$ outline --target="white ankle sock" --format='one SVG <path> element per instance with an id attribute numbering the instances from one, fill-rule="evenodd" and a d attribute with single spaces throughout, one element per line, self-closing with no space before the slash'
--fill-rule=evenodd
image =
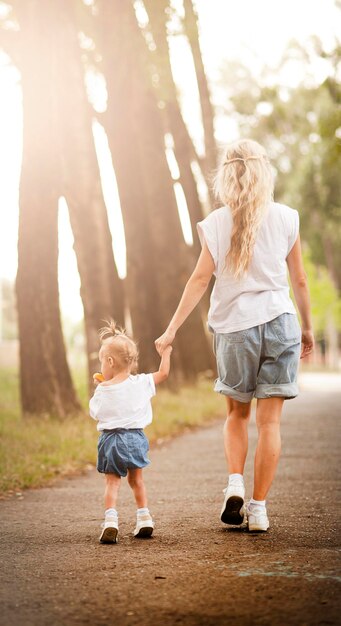
<path id="1" fill-rule="evenodd" d="M 145 513 L 149 513 L 149 508 L 147 507 L 143 507 L 145 508 L 141 508 L 137 509 L 137 516 L 147 514 Z"/>
<path id="2" fill-rule="evenodd" d="M 250 500 L 250 504 L 251 506 L 255 506 L 266 507 L 266 500 L 259 501 L 252 498 Z"/>
<path id="3" fill-rule="evenodd" d="M 114 508 L 109 508 L 105 510 L 105 517 L 110 516 L 114 516 L 118 517 L 118 514 L 116 509 Z"/>
<path id="4" fill-rule="evenodd" d="M 244 484 L 244 482 L 243 475 L 238 473 L 234 473 L 229 475 L 229 484 L 235 484 L 239 483 Z"/>

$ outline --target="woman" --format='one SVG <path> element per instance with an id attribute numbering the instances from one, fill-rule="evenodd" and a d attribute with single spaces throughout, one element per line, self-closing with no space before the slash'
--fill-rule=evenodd
<path id="1" fill-rule="evenodd" d="M 218 374 L 214 389 L 227 397 L 227 418 L 224 428 L 224 444 L 229 474 L 220 520 L 227 524 L 242 524 L 245 514 L 250 531 L 266 531 L 269 527 L 266 505 L 266 497 L 272 483 L 280 454 L 280 418 L 284 401 L 298 395 L 297 376 L 299 359 L 311 353 L 314 345 L 308 288 L 302 260 L 299 232 L 299 219 L 297 211 L 273 201 L 273 178 L 270 164 L 264 148 L 253 140 L 240 140 L 227 147 L 215 180 L 215 190 L 223 205 L 198 224 L 198 232 L 203 247 L 195 269 L 186 286 L 177 309 L 165 332 L 155 343 L 160 355 L 174 340 L 177 331 L 203 296 L 214 273 L 215 279 L 208 317 L 209 328 L 213 335 Z M 257 398 L 256 419 L 258 430 L 258 440 L 254 463 L 254 480 L 253 495 L 248 506 L 244 506 L 245 489 L 243 475 L 248 445 L 248 425 L 253 397 Z M 287 271 L 289 271 L 292 288 L 301 319 L 300 329 L 293 303 L 290 298 Z"/>

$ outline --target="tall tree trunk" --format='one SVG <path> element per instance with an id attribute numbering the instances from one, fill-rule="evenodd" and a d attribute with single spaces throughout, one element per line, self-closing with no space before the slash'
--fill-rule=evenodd
<path id="1" fill-rule="evenodd" d="M 105 1 L 97 3 L 99 11 L 98 18 L 101 50 L 108 94 L 108 108 L 102 119 L 107 133 L 117 181 L 121 207 L 124 221 L 127 252 L 127 267 L 126 292 L 134 335 L 139 341 L 140 365 L 143 369 L 152 370 L 157 367 L 157 357 L 153 343 L 162 324 L 160 320 L 159 299 L 155 275 L 157 265 L 150 233 L 150 228 L 146 205 L 145 181 L 142 170 L 137 144 L 140 126 L 143 122 L 137 109 L 137 95 L 134 88 L 136 70 L 135 61 L 131 56 L 132 43 L 122 28 L 121 7 L 115 3 L 110 5 Z"/>
<path id="2" fill-rule="evenodd" d="M 200 48 L 198 26 L 198 19 L 192 0 L 184 0 L 185 15 L 184 20 L 185 32 L 191 47 L 199 91 L 205 142 L 206 179 L 208 179 L 217 164 L 217 148 L 214 133 L 214 112 L 211 102 L 210 93 L 204 67 Z"/>
<path id="3" fill-rule="evenodd" d="M 36 0 L 29 0 L 16 6 L 20 26 L 21 54 L 19 58 L 23 92 L 23 154 L 20 187 L 20 208 L 18 254 L 17 294 L 20 347 L 21 391 L 23 413 L 66 415 L 80 409 L 73 386 L 66 358 L 60 318 L 58 287 L 58 233 L 57 229 L 58 199 L 61 193 L 61 178 L 59 154 L 58 109 L 55 89 L 56 73 L 56 47 L 58 43 L 55 26 L 60 16 L 58 3 L 42 4 Z"/>
<path id="4" fill-rule="evenodd" d="M 183 119 L 177 97 L 177 90 L 172 74 L 167 37 L 167 22 L 168 16 L 166 11 L 169 7 L 169 0 L 160 0 L 156 3 L 152 0 L 144 0 L 144 4 L 149 16 L 149 24 L 156 47 L 153 58 L 159 76 L 158 91 L 158 96 L 165 104 L 164 114 L 165 131 L 172 134 L 174 142 L 174 153 L 180 170 L 180 182 L 184 190 L 193 232 L 194 248 L 197 255 L 200 250 L 200 243 L 196 231 L 196 223 L 204 218 L 203 209 L 199 197 L 196 182 L 191 167 L 191 160 L 199 161 L 194 147 Z"/>
<path id="5" fill-rule="evenodd" d="M 105 0 L 100 0 L 98 4 L 101 27 L 101 40 L 108 95 L 108 108 L 105 119 L 120 195 L 127 242 L 129 302 L 134 332 L 141 341 L 142 366 L 147 369 L 152 361 L 153 367 L 157 361 L 153 351 L 153 341 L 164 328 L 174 310 L 189 272 L 187 250 L 182 235 L 172 183 L 165 155 L 162 123 L 150 82 L 147 65 L 147 51 L 137 22 L 132 3 L 115 0 L 109 6 Z M 184 376 L 189 377 L 209 366 L 209 351 L 200 313 L 197 309 L 179 335 L 179 349 L 174 356 L 180 370 Z"/>
<path id="6" fill-rule="evenodd" d="M 98 330 L 103 324 L 103 320 L 113 316 L 119 324 L 124 325 L 124 311 L 123 284 L 118 276 L 113 254 L 112 243 L 107 214 L 102 192 L 99 170 L 92 131 L 92 115 L 85 88 L 84 73 L 78 41 L 78 25 L 76 21 L 76 12 L 77 6 L 74 1 L 63 0 L 61 14 L 57 27 L 59 36 L 58 81 L 56 88 L 59 98 L 60 129 L 62 160 L 63 191 L 68 204 L 71 224 L 75 240 L 74 244 L 81 281 L 81 296 L 83 301 L 89 370 L 89 383 L 92 388 L 92 375 L 98 368 Z"/>

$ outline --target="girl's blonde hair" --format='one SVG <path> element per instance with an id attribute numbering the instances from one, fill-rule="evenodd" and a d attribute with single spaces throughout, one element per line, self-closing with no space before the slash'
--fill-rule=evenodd
<path id="1" fill-rule="evenodd" d="M 243 139 L 228 145 L 225 151 L 214 181 L 214 192 L 223 204 L 228 205 L 232 212 L 233 224 L 230 247 L 226 256 L 226 267 L 236 279 L 241 279 L 248 269 L 252 258 L 257 233 L 263 216 L 273 196 L 273 190 L 274 182 L 270 163 L 264 148 L 255 141 L 248 139 Z"/>
<path id="2" fill-rule="evenodd" d="M 125 330 L 118 326 L 113 319 L 106 320 L 106 326 L 102 327 L 98 332 L 101 344 L 109 347 L 110 352 L 115 359 L 120 370 L 130 367 L 130 371 L 137 371 L 138 359 L 138 349 L 136 344 L 132 338 L 127 335 Z"/>

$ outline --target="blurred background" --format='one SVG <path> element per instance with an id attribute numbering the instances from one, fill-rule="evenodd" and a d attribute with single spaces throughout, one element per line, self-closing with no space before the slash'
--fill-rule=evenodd
<path id="1" fill-rule="evenodd" d="M 127 328 L 139 342 L 141 370 L 149 371 L 159 365 L 153 342 L 166 327 L 200 250 L 195 224 L 217 205 L 210 186 L 222 146 L 239 137 L 251 137 L 262 143 L 268 151 L 276 177 L 275 199 L 298 209 L 317 340 L 316 352 L 303 368 L 336 371 L 340 368 L 341 299 L 340 194 L 341 113 L 340 106 L 340 3 L 329 0 L 240 0 L 234 3 L 223 0 L 45 0 L 14 0 L 0 3 L 0 205 L 0 372 L 20 372 L 21 408 L 26 415 L 52 414 L 63 417 L 78 410 L 81 402 L 77 386 L 77 375 L 89 380 L 98 367 L 98 329 L 109 316 Z M 208 297 L 187 320 L 175 343 L 173 375 L 175 382 L 192 382 L 214 368 L 206 322 Z"/>

